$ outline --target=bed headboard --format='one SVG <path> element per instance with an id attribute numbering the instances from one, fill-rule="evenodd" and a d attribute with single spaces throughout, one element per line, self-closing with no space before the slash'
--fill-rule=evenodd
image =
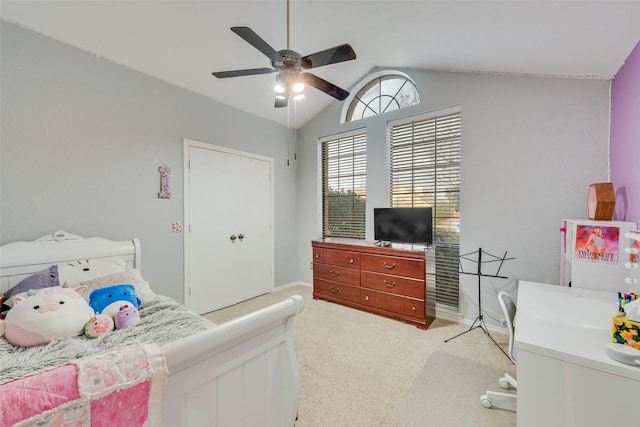
<path id="1" fill-rule="evenodd" d="M 0 292 L 4 292 L 18 283 L 24 278 L 47 268 L 54 264 L 78 260 L 104 259 L 109 260 L 124 260 L 127 269 L 136 268 L 141 269 L 140 254 L 140 241 L 136 238 L 125 241 L 113 241 L 97 237 L 86 238 L 63 231 L 57 231 L 33 241 L 22 241 L 9 243 L 0 247 Z"/>

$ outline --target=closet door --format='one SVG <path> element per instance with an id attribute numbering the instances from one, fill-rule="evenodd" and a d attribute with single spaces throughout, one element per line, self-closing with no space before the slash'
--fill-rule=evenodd
<path id="1" fill-rule="evenodd" d="M 271 291 L 273 287 L 273 277 L 272 180 L 272 159 L 191 141 L 185 141 L 185 172 L 185 302 L 191 309 L 200 314 L 223 308 Z"/>

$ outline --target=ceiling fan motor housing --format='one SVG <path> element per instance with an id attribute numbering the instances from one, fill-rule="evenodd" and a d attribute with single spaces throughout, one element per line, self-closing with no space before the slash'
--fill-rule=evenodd
<path id="1" fill-rule="evenodd" d="M 277 52 L 278 58 L 271 61 L 272 65 L 275 69 L 282 69 L 286 70 L 293 69 L 300 73 L 301 69 L 301 60 L 302 56 L 298 53 L 292 50 L 281 50 Z"/>
<path id="2" fill-rule="evenodd" d="M 302 70 L 301 61 L 302 56 L 297 52 L 290 50 L 279 50 L 276 55 L 281 59 L 279 61 L 273 60 L 271 61 L 274 69 L 279 70 L 279 74 L 284 81 L 286 86 L 287 92 L 292 84 L 301 80 L 300 74 Z"/>

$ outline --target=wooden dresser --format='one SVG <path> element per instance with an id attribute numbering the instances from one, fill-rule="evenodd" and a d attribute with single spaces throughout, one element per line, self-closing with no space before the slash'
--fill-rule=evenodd
<path id="1" fill-rule="evenodd" d="M 313 259 L 313 297 L 342 304 L 347 306 L 398 319 L 415 325 L 420 328 L 426 329 L 435 318 L 435 303 L 432 297 L 427 299 L 425 273 L 425 252 L 421 250 L 411 250 L 377 246 L 375 243 L 354 239 L 325 239 L 312 241 Z"/>

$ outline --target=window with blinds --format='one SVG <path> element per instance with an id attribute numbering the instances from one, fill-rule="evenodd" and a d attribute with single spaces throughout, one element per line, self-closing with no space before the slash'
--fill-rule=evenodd
<path id="1" fill-rule="evenodd" d="M 322 183 L 323 237 L 344 237 L 365 239 L 366 175 L 366 133 L 362 133 L 321 141 L 322 161 Z"/>
<path id="2" fill-rule="evenodd" d="M 410 121 L 390 123 L 389 133 L 390 201 L 391 207 L 408 207 L 431 206 L 433 214 L 434 246 L 436 286 L 436 302 L 454 308 L 457 312 L 459 292 L 459 246 L 460 224 L 460 155 L 461 133 L 461 110 L 452 111 Z"/>

